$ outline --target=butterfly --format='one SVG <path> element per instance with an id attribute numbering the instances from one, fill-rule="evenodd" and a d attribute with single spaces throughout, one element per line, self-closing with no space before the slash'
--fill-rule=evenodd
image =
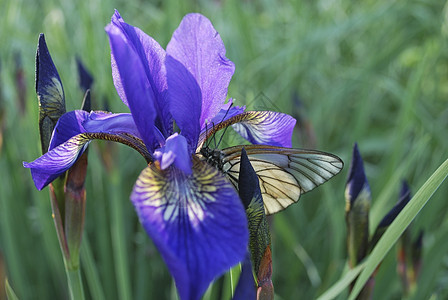
<path id="1" fill-rule="evenodd" d="M 200 151 L 203 160 L 207 161 L 211 165 L 216 167 L 225 174 L 236 188 L 238 187 L 241 151 L 244 146 L 248 157 L 259 179 L 260 187 L 264 202 L 265 213 L 268 215 L 281 211 L 290 205 L 297 202 L 302 194 L 312 190 L 316 187 L 322 184 L 340 172 L 343 167 L 343 163 L 340 158 L 332 154 L 315 150 L 288 148 L 274 146 L 256 145 L 240 145 L 222 149 L 224 150 L 212 149 L 207 146 L 203 147 Z"/>

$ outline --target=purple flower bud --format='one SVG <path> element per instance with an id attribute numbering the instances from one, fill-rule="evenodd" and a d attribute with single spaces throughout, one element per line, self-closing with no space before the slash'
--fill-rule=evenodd
<path id="1" fill-rule="evenodd" d="M 349 262 L 352 267 L 356 266 L 367 254 L 368 246 L 369 222 L 369 214 L 371 198 L 370 188 L 364 171 L 363 162 L 356 143 L 355 143 L 353 150 L 353 155 L 345 192 L 346 204 L 347 243 Z"/>
<path id="2" fill-rule="evenodd" d="M 46 153 L 48 151 L 49 145 L 53 130 L 58 120 L 66 111 L 65 104 L 65 99 L 63 87 L 60 78 L 49 52 L 46 44 L 44 35 L 40 33 L 36 57 L 36 71 L 35 86 L 39 104 L 39 126 L 41 141 L 42 153 Z"/>

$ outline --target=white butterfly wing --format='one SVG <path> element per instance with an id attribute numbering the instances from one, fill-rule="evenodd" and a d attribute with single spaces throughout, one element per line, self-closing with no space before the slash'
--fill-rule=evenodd
<path id="1" fill-rule="evenodd" d="M 338 157 L 331 154 L 314 150 L 294 149 L 270 146 L 250 145 L 244 146 L 249 159 L 259 179 L 260 187 L 264 202 L 265 210 L 266 214 L 273 214 L 298 201 L 301 194 L 305 193 L 324 183 L 334 176 L 339 173 L 343 166 L 343 162 Z M 225 154 L 223 171 L 227 174 L 233 184 L 237 187 L 238 183 L 240 163 L 241 146 L 227 148 L 223 150 Z"/>

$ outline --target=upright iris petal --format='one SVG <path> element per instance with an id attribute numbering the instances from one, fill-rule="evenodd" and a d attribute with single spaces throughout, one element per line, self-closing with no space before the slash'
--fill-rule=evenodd
<path id="1" fill-rule="evenodd" d="M 171 116 L 165 103 L 167 87 L 165 65 L 165 52 L 155 40 L 148 36 L 139 29 L 129 25 L 123 21 L 117 10 L 112 18 L 112 22 L 106 27 L 106 32 L 108 33 L 111 47 L 111 58 L 114 82 L 118 92 L 124 103 L 128 105 L 145 143 L 151 152 L 163 141 L 153 128 L 155 124 L 159 131 L 166 137 L 172 133 L 172 129 Z"/>
<path id="2" fill-rule="evenodd" d="M 176 121 L 177 126 L 180 128 L 182 135 L 186 137 L 191 154 L 196 147 L 200 130 L 200 125 L 199 120 L 201 112 L 201 100 L 202 94 L 199 86 L 189 71 L 178 61 L 168 55 L 166 62 L 167 70 L 167 76 L 169 87 L 168 93 L 169 97 L 169 102 L 171 113 Z"/>
<path id="3" fill-rule="evenodd" d="M 196 81 L 200 88 L 202 94 L 201 101 L 201 114 L 199 122 L 202 129 L 206 120 L 214 117 L 219 111 L 226 98 L 228 86 L 235 69 L 234 63 L 225 57 L 226 51 L 222 39 L 209 20 L 200 14 L 188 14 L 184 18 L 179 26 L 173 34 L 172 38 L 167 47 L 167 54 L 171 56 L 178 61 L 189 71 Z"/>
<path id="4" fill-rule="evenodd" d="M 154 133 L 154 124 L 156 116 L 154 106 L 154 96 L 152 90 L 148 89 L 148 83 L 145 79 L 143 66 L 134 52 L 128 41 L 123 38 L 117 28 L 110 26 L 108 29 L 111 47 L 116 63 L 117 69 L 119 70 L 121 82 L 126 95 L 126 98 L 134 120 L 144 141 L 147 146 L 149 151 L 153 151 L 158 142 Z"/>

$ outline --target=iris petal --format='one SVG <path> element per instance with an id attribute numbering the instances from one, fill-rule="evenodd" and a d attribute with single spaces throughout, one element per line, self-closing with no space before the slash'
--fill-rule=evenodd
<path id="1" fill-rule="evenodd" d="M 169 104 L 171 113 L 181 131 L 181 133 L 187 140 L 189 147 L 190 153 L 193 153 L 196 147 L 200 130 L 200 126 L 199 122 L 201 110 L 201 91 L 197 83 L 189 71 L 178 61 L 171 56 L 167 56 L 166 63 L 167 73 L 167 77 L 169 88 L 168 93 L 170 101 Z"/>
<path id="2" fill-rule="evenodd" d="M 72 137 L 81 133 L 89 132 L 92 133 L 106 133 L 110 134 L 121 133 L 125 133 L 140 138 L 140 136 L 131 114 L 127 113 L 114 114 L 100 111 L 88 112 L 81 110 L 74 111 L 71 111 L 63 115 L 59 120 L 55 128 L 50 145 L 50 150 L 63 143 Z"/>
<path id="3" fill-rule="evenodd" d="M 240 106 L 242 107 L 236 106 L 232 106 L 233 102 L 233 99 L 229 99 L 228 103 L 227 103 L 222 106 L 220 110 L 211 121 L 212 125 L 214 124 L 218 124 L 227 120 L 235 116 L 243 113 L 246 107 L 247 106 Z M 203 130 L 206 128 L 200 128 Z"/>
<path id="4" fill-rule="evenodd" d="M 173 34 L 172 38 L 167 47 L 167 54 L 171 56 L 178 61 L 192 74 L 200 88 L 202 95 L 201 100 L 202 104 L 200 120 L 200 128 L 204 126 L 205 120 L 213 118 L 219 111 L 226 98 L 228 86 L 235 69 L 234 64 L 225 55 L 225 48 L 221 38 L 209 20 L 205 17 L 199 14 L 188 14 L 183 19 L 179 26 Z M 170 85 L 169 89 L 173 88 Z"/>
<path id="5" fill-rule="evenodd" d="M 220 126 L 221 123 L 224 124 L 224 122 L 231 118 L 235 117 L 235 116 L 243 113 L 246 107 L 244 106 L 241 107 L 237 106 L 231 106 L 233 101 L 231 98 L 228 103 L 224 104 L 218 114 L 209 122 L 205 124 L 204 128 L 202 128 L 198 141 L 196 151 L 198 152 L 202 147 L 207 138 L 211 136 L 210 133 L 212 132 L 216 132 L 215 128 Z M 220 127 L 220 129 L 222 128 L 224 127 Z"/>
<path id="6" fill-rule="evenodd" d="M 153 157 L 147 150 L 142 141 L 138 138 L 125 133 L 118 133 L 114 134 L 104 133 L 89 133 L 85 132 L 72 137 L 68 140 L 49 151 L 31 163 L 24 162 L 23 166 L 31 169 L 33 180 L 37 189 L 41 190 L 47 185 L 66 171 L 73 165 L 84 151 L 90 141 L 96 139 L 119 142 L 133 148 L 141 154 L 146 159 L 147 163 L 153 163 Z"/>
<path id="7" fill-rule="evenodd" d="M 29 163 L 24 162 L 23 166 L 31 169 L 31 172 L 33 180 L 37 189 L 40 190 L 57 178 L 70 168 L 76 161 L 79 156 L 85 149 L 91 139 L 85 134 L 80 134 L 73 137 L 64 143 L 46 153 L 34 161 Z"/>
<path id="8" fill-rule="evenodd" d="M 203 144 L 207 139 L 218 131 L 230 125 L 244 138 L 253 144 L 258 144 L 285 147 L 291 147 L 292 145 L 291 139 L 293 130 L 296 123 L 295 119 L 287 114 L 269 111 L 248 111 L 234 116 L 224 121 L 214 125 L 213 128 L 206 133 L 202 131 L 196 151 L 199 151 Z"/>
<path id="9" fill-rule="evenodd" d="M 247 248 L 248 238 L 247 220 L 240 200 L 234 188 L 219 171 L 194 157 L 192 175 L 188 176 L 173 167 L 161 171 L 156 164 L 149 165 L 140 175 L 132 192 L 131 199 L 144 227 L 158 248 L 175 280 L 178 291 L 181 299 L 199 299 L 202 295 L 212 280 L 243 259 Z"/>
<path id="10" fill-rule="evenodd" d="M 165 51 L 154 39 L 143 32 L 143 31 L 124 22 L 119 13 L 115 10 L 110 27 L 115 27 L 127 41 L 129 47 L 133 49 L 133 54 L 140 63 L 144 71 L 140 75 L 145 77 L 149 84 L 150 93 L 153 97 L 152 101 L 156 112 L 156 117 L 155 124 L 163 134 L 165 136 L 169 136 L 173 130 L 169 109 L 166 103 L 167 91 L 167 86 L 165 64 Z M 112 69 L 114 81 L 117 91 L 125 104 L 129 106 L 128 101 L 135 101 L 135 99 L 128 99 L 129 95 L 126 94 L 121 77 L 122 75 L 119 70 L 116 59 L 121 59 L 114 56 L 114 51 L 111 52 Z M 146 99 L 141 100 L 146 102 Z"/>
<path id="11" fill-rule="evenodd" d="M 252 111 L 240 115 L 235 118 L 240 119 L 237 123 L 232 125 L 233 129 L 239 133 L 243 137 L 253 144 L 259 144 L 286 147 L 291 147 L 292 145 L 291 139 L 296 120 L 292 117 L 286 114 L 269 111 Z"/>
<path id="12" fill-rule="evenodd" d="M 94 139 L 100 139 L 120 142 L 134 148 L 145 157 L 147 161 L 151 161 L 152 157 L 146 150 L 138 134 L 138 131 L 131 114 L 114 114 L 102 112 L 92 112 L 90 113 L 80 110 L 65 113 L 59 120 L 55 127 L 48 152 L 34 161 L 29 163 L 23 163 L 24 167 L 30 168 L 36 188 L 40 190 L 66 171 L 75 163 L 78 158 L 84 151 L 90 141 Z"/>
<path id="13" fill-rule="evenodd" d="M 115 82 L 120 81 L 121 85 L 116 88 L 120 93 L 121 88 L 128 104 L 135 122 L 142 138 L 145 144 L 151 152 L 163 141 L 159 141 L 154 132 L 154 127 L 157 115 L 155 108 L 156 96 L 154 92 L 156 88 L 152 86 L 151 78 L 147 76 L 146 70 L 148 67 L 142 60 L 140 53 L 140 48 L 135 46 L 135 36 L 128 36 L 129 31 L 124 31 L 121 27 L 117 25 L 113 18 L 111 23 L 105 28 L 109 36 L 111 51 L 115 65 L 112 66 L 114 70 L 113 74 Z M 119 25 L 128 25 L 124 22 Z M 114 17 L 119 18 L 116 13 Z"/>

